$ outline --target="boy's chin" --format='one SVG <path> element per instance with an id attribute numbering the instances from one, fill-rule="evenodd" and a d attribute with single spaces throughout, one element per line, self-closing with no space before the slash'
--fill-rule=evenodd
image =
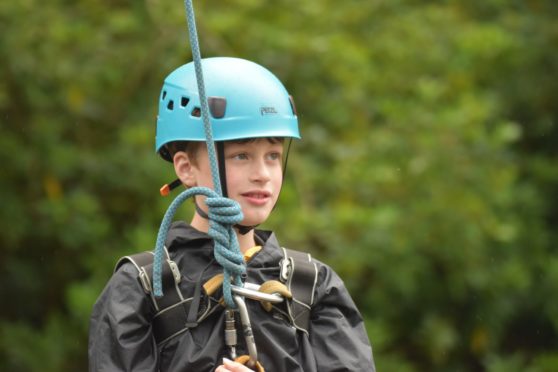
<path id="1" fill-rule="evenodd" d="M 261 224 L 265 222 L 269 216 L 269 214 L 264 214 L 266 215 L 250 216 L 245 216 L 249 218 L 245 218 L 240 224 L 240 225 L 245 226 L 256 226 Z"/>

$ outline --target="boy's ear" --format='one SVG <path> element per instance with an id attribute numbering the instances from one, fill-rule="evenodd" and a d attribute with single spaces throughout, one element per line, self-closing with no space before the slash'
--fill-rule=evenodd
<path id="1" fill-rule="evenodd" d="M 173 158 L 173 163 L 176 175 L 180 179 L 182 183 L 188 187 L 192 187 L 197 186 L 196 178 L 195 173 L 194 166 L 191 160 L 186 152 L 182 151 L 177 151 Z"/>

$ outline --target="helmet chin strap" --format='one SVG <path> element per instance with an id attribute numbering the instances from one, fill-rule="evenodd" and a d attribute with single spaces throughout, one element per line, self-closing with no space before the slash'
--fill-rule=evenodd
<path id="1" fill-rule="evenodd" d="M 258 226 L 259 225 L 250 226 L 246 226 L 238 224 L 233 225 L 241 235 L 245 235 L 246 234 Z M 209 216 L 208 215 L 205 211 L 200 208 L 197 202 L 195 202 L 195 208 L 197 213 L 203 218 L 209 220 Z"/>
<path id="2" fill-rule="evenodd" d="M 228 197 L 228 193 L 226 173 L 225 159 L 224 142 L 222 141 L 216 141 L 215 144 L 217 152 L 218 162 L 219 176 L 221 185 L 222 195 L 224 197 Z M 238 224 L 234 225 L 234 226 L 242 236 L 246 234 L 259 225 L 250 226 L 246 226 Z M 204 218 L 208 219 L 208 215 L 196 204 L 196 211 Z"/>

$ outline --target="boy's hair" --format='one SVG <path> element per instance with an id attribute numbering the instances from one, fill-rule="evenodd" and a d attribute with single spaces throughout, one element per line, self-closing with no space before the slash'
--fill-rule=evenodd
<path id="1" fill-rule="evenodd" d="M 175 154 L 180 151 L 185 152 L 193 165 L 197 165 L 197 152 L 200 146 L 201 145 L 205 145 L 205 142 L 197 141 L 174 141 L 165 145 L 166 149 L 170 155 L 170 158 L 173 159 Z"/>

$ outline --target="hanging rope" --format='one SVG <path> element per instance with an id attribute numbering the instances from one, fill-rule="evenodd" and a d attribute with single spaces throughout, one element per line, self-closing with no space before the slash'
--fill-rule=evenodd
<path id="1" fill-rule="evenodd" d="M 194 12 L 192 0 L 185 0 L 186 14 L 193 60 L 195 69 L 197 83 L 201 110 L 201 117 L 203 121 L 207 147 L 211 169 L 213 183 L 216 193 L 220 196 L 222 195 L 221 184 L 219 178 L 217 160 L 213 138 L 211 125 L 209 119 L 209 111 L 201 62 L 201 55 L 199 46 Z"/>
<path id="2" fill-rule="evenodd" d="M 185 0 L 188 29 L 198 88 L 201 110 L 201 115 L 203 122 L 213 183 L 215 191 L 205 187 L 194 187 L 183 192 L 176 197 L 167 210 L 160 226 L 157 238 L 153 264 L 154 295 L 160 298 L 163 294 L 162 287 L 162 264 L 166 237 L 176 211 L 185 200 L 196 195 L 205 195 L 210 224 L 208 234 L 214 239 L 214 254 L 217 261 L 224 269 L 223 294 L 226 305 L 233 309 L 237 307 L 231 293 L 231 281 L 238 286 L 243 286 L 242 277 L 246 271 L 245 263 L 241 252 L 233 226 L 240 223 L 243 218 L 242 212 L 238 203 L 231 199 L 222 197 L 222 193 L 217 161 L 211 126 L 209 119 L 209 112 L 201 63 L 201 59 L 192 0 Z"/>

